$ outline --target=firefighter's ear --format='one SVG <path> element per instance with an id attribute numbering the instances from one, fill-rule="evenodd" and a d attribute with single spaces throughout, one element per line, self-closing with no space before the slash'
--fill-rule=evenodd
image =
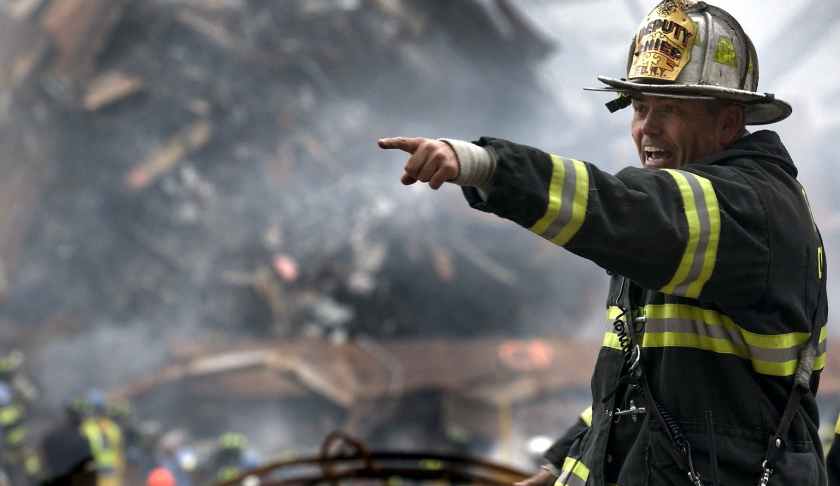
<path id="1" fill-rule="evenodd" d="M 730 104 L 725 104 L 721 109 L 718 115 L 719 136 L 721 147 L 724 148 L 730 145 L 740 138 L 745 129 L 745 116 L 743 106 L 734 103 Z"/>

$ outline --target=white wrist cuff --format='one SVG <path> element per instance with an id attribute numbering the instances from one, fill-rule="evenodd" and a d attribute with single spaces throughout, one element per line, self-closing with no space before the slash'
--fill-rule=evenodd
<path id="1" fill-rule="evenodd" d="M 459 173 L 457 177 L 449 181 L 461 186 L 470 186 L 479 188 L 487 191 L 490 186 L 490 182 L 495 171 L 496 165 L 495 153 L 485 148 L 462 140 L 452 139 L 439 139 L 451 146 L 458 159 L 460 167 Z"/>

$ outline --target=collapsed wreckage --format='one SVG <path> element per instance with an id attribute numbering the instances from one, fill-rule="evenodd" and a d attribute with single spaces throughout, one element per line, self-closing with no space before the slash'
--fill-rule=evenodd
<path id="1" fill-rule="evenodd" d="M 0 342 L 26 350 L 54 405 L 93 382 L 110 389 L 112 396 L 131 400 L 142 414 L 202 438 L 230 428 L 246 430 L 269 454 L 310 454 L 332 429 L 344 429 L 377 449 L 423 449 L 521 460 L 521 442 L 546 430 L 561 431 L 587 403 L 586 383 L 598 342 L 565 339 L 600 301 L 599 283 L 585 265 L 563 259 L 564 279 L 555 278 L 562 257 L 541 241 L 507 231 L 456 204 L 425 207 L 373 156 L 375 138 L 405 130 L 470 137 L 489 129 L 527 138 L 542 117 L 562 114 L 539 80 L 538 65 L 555 49 L 511 0 L 301 0 L 280 2 L 267 0 L 2 0 L 0 4 L 0 165 L 0 297 L 3 303 Z M 345 457 L 364 464 L 344 470 L 363 475 L 375 470 L 359 446 Z M 434 466 L 416 478 L 474 482 L 474 477 L 433 474 Z M 270 463 L 262 472 L 285 467 L 301 459 Z M 839 388 L 827 372 L 822 390 Z M 424 453 L 424 459 L 443 461 L 447 457 Z"/>
<path id="2" fill-rule="evenodd" d="M 511 2 L 342 1 L 8 0 L 2 3 L 0 111 L 6 178 L 1 182 L 7 210 L 0 221 L 5 341 L 26 350 L 55 404 L 93 382 L 110 389 L 111 396 L 129 399 L 141 413 L 199 436 L 216 434 L 224 427 L 265 432 L 280 406 L 288 416 L 284 434 L 258 436 L 264 451 L 312 451 L 329 431 L 338 427 L 363 437 L 375 447 L 439 447 L 467 431 L 490 452 L 497 439 L 482 431 L 488 422 L 511 443 L 513 409 L 536 395 L 558 392 L 571 416 L 579 407 L 585 366 L 559 341 L 532 341 L 522 325 L 528 304 L 541 298 L 517 285 L 529 270 L 546 266 L 553 258 L 539 242 L 528 241 L 528 257 L 497 246 L 494 226 L 454 208 L 412 210 L 414 222 L 396 215 L 417 203 L 384 180 L 382 162 L 371 159 L 375 139 L 383 133 L 415 127 L 418 120 L 433 120 L 435 129 L 471 133 L 503 115 L 516 120 L 556 111 L 537 96 L 514 100 L 499 95 L 513 86 L 537 94 L 542 90 L 534 68 L 554 48 Z M 144 337 L 124 350 L 137 364 L 82 362 L 85 352 L 61 350 L 57 338 L 86 344 L 127 329 Z M 59 383 L 49 377 L 64 356 L 81 375 Z M 436 216 L 432 211 L 445 211 L 447 223 L 436 230 L 420 229 L 418 223 Z M 556 372 L 559 365 L 580 368 L 574 376 Z M 432 308 L 423 302 L 432 293 L 440 302 Z"/>

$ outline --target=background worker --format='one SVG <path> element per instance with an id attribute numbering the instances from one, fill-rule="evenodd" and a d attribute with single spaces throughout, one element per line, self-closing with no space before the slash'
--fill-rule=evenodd
<path id="1" fill-rule="evenodd" d="M 37 389 L 23 371 L 24 354 L 17 350 L 13 350 L 0 357 L 0 469 L 9 477 L 9 481 L 14 485 L 34 484 L 41 472 L 41 461 L 30 443 L 30 431 L 31 409 L 38 397 Z"/>

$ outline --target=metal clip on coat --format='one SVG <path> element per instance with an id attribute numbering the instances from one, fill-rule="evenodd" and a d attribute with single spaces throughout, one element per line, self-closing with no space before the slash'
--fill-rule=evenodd
<path id="1" fill-rule="evenodd" d="M 646 408 L 644 407 L 637 407 L 634 401 L 630 400 L 630 404 L 629 408 L 625 410 L 617 409 L 613 412 L 614 419 L 617 423 L 622 416 L 629 415 L 634 422 L 638 421 L 638 415 L 642 415 L 647 413 Z"/>

